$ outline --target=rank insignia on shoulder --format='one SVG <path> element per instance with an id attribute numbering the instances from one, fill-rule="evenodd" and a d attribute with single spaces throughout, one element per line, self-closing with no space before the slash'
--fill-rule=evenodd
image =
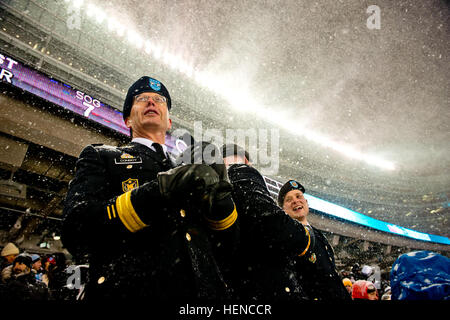
<path id="1" fill-rule="evenodd" d="M 138 187 L 139 186 L 138 181 L 138 179 L 134 179 L 130 178 L 125 181 L 122 182 L 122 186 L 123 192 L 127 192 L 133 189 Z"/>
<path id="2" fill-rule="evenodd" d="M 312 263 L 315 263 L 316 261 L 316 257 L 315 253 L 312 253 L 309 258 L 308 260 Z"/>
<path id="3" fill-rule="evenodd" d="M 120 157 L 121 158 L 114 158 L 115 164 L 135 164 L 142 163 L 142 158 L 133 156 L 127 153 L 123 153 Z"/>

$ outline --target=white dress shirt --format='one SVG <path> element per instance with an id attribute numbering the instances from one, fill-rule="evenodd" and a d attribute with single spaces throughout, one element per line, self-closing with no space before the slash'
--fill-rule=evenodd
<path id="1" fill-rule="evenodd" d="M 142 144 L 146 146 L 152 150 L 156 152 L 155 148 L 151 145 L 155 142 L 151 140 L 146 138 L 137 137 L 132 139 L 132 142 L 136 142 Z M 163 144 L 160 145 L 162 146 L 165 156 L 169 159 L 167 150 L 167 146 Z"/>

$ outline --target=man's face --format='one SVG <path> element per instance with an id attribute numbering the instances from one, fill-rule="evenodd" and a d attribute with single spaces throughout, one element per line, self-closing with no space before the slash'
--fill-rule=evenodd
<path id="1" fill-rule="evenodd" d="M 32 268 L 35 270 L 39 270 L 41 268 L 42 264 L 41 260 L 40 259 L 38 260 L 37 261 L 33 263 Z"/>
<path id="2" fill-rule="evenodd" d="M 303 194 L 300 190 L 296 189 L 288 192 L 284 198 L 283 209 L 290 217 L 297 220 L 301 220 L 305 219 L 309 212 L 309 208 L 307 200 L 304 198 Z"/>
<path id="3" fill-rule="evenodd" d="M 352 286 L 350 285 L 345 285 L 345 287 L 350 294 L 352 293 Z"/>
<path id="4" fill-rule="evenodd" d="M 13 262 L 17 256 L 18 255 L 10 255 L 3 257 L 6 259 L 7 263 L 13 263 Z"/>
<path id="5" fill-rule="evenodd" d="M 369 285 L 367 289 L 368 299 L 369 300 L 378 300 L 377 292 L 375 287 L 373 285 Z"/>
<path id="6" fill-rule="evenodd" d="M 19 274 L 23 272 L 28 268 L 26 264 L 17 262 L 14 264 L 13 271 L 14 274 Z"/>
<path id="7" fill-rule="evenodd" d="M 233 164 L 249 164 L 249 162 L 246 157 L 244 157 L 237 155 L 231 155 L 224 158 L 224 163 L 227 167 Z"/>
<path id="8" fill-rule="evenodd" d="M 148 92 L 144 92 L 134 98 L 133 103 L 129 117 L 126 118 L 125 123 L 127 127 L 132 129 L 134 136 L 138 136 L 145 137 L 146 133 L 163 131 L 165 132 L 171 128 L 171 120 L 169 117 L 167 102 L 156 102 L 150 98 L 148 101 L 138 101 L 139 98 L 148 97 L 163 97 L 156 93 Z"/>

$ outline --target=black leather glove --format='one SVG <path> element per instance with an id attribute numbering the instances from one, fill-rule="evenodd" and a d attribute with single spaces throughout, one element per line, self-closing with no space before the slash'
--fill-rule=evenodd
<path id="1" fill-rule="evenodd" d="M 210 228 L 217 230 L 223 230 L 233 225 L 237 217 L 236 209 L 231 194 L 232 190 L 232 186 L 229 181 L 227 169 L 223 161 L 222 154 L 216 146 L 207 142 L 202 142 L 189 146 L 181 156 L 185 158 L 190 155 L 190 163 L 202 163 L 210 166 L 217 174 L 220 180 L 219 183 L 212 185 L 205 197 L 201 208 L 204 216 Z"/>
<path id="2" fill-rule="evenodd" d="M 167 171 L 158 173 L 157 178 L 158 179 L 160 192 L 162 196 L 170 200 L 177 200 L 197 199 L 202 200 L 212 187 L 219 182 L 219 177 L 215 170 L 208 166 L 203 164 L 187 164 Z"/>
<path id="3" fill-rule="evenodd" d="M 206 165 L 200 164 L 192 164 L 178 167 L 165 172 L 158 173 L 157 178 L 138 187 L 117 197 L 115 204 L 115 209 L 119 215 L 121 220 L 127 229 L 132 232 L 138 231 L 149 225 L 157 225 L 162 226 L 173 220 L 169 215 L 164 214 L 170 204 L 174 205 L 189 212 L 189 218 L 200 221 L 202 220 L 201 209 L 208 201 L 208 196 L 214 186 L 219 183 L 219 178 L 215 170 Z M 163 214 L 148 214 L 150 204 L 153 212 L 160 212 Z M 161 201 L 161 196 L 165 199 L 169 201 Z"/>

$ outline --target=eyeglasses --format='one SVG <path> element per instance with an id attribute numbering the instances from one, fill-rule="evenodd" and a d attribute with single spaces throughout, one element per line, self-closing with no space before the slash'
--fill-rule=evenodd
<path id="1" fill-rule="evenodd" d="M 141 103 L 146 103 L 150 100 L 154 101 L 153 102 L 161 104 L 167 102 L 167 101 L 166 97 L 159 95 L 155 95 L 157 96 L 135 96 L 134 99 L 136 102 Z"/>

